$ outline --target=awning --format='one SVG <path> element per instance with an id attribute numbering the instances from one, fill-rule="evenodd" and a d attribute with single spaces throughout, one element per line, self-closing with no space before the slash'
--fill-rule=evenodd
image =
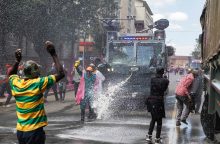
<path id="1" fill-rule="evenodd" d="M 95 42 L 79 42 L 79 45 L 82 46 L 91 46 L 95 44 Z"/>

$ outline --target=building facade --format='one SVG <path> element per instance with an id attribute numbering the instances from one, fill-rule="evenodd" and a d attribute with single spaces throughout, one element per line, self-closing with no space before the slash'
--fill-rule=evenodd
<path id="1" fill-rule="evenodd" d="M 138 32 L 149 28 L 148 26 L 153 24 L 153 20 L 152 16 L 153 14 L 149 6 L 146 1 L 142 0 L 115 0 L 116 4 L 118 4 L 118 8 L 119 8 L 116 13 L 117 16 L 119 20 L 120 26 L 120 31 L 118 31 L 122 34 L 127 33 L 136 33 Z"/>
<path id="2" fill-rule="evenodd" d="M 153 14 L 149 6 L 146 1 L 142 0 L 135 0 L 135 7 L 136 15 L 136 19 L 135 23 L 136 31 L 137 32 L 149 29 L 149 25 L 153 25 L 153 20 L 152 16 Z"/>

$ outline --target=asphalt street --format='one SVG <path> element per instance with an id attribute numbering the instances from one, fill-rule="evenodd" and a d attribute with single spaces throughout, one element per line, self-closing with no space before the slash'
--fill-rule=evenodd
<path id="1" fill-rule="evenodd" d="M 145 138 L 148 130 L 150 119 L 150 115 L 145 109 L 141 110 L 115 110 L 108 114 L 110 115 L 104 117 L 104 118 L 93 121 L 86 121 L 84 125 L 80 123 L 80 111 L 79 106 L 75 104 L 74 99 L 74 92 L 70 90 L 67 94 L 66 98 L 64 102 L 56 102 L 54 96 L 52 95 L 47 98 L 49 102 L 45 105 L 48 118 L 49 124 L 45 129 L 47 137 L 46 142 L 48 144 L 94 144 L 118 144 L 122 143 L 133 144 L 142 144 L 146 143 Z M 162 136 L 164 144 L 206 144 L 210 143 L 205 137 L 200 122 L 200 115 L 191 114 L 188 120 L 188 125 L 183 124 L 179 127 L 175 126 L 176 109 L 174 92 L 175 86 L 180 76 L 174 75 L 170 75 L 170 80 L 169 93 L 165 100 L 166 113 L 166 117 L 163 121 Z M 16 133 L 16 120 L 15 105 L 12 99 L 11 107 L 0 107 L 0 144 L 17 144 Z M 5 101 L 2 98 L 0 102 Z M 108 111 L 112 111 L 109 108 Z"/>

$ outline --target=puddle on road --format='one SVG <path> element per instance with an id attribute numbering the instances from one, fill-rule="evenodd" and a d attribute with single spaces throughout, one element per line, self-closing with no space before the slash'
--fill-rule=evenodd
<path id="1" fill-rule="evenodd" d="M 87 125 L 83 127 L 83 128 L 75 130 L 68 130 L 63 132 L 63 134 L 58 134 L 57 137 L 68 139 L 76 139 L 89 140 L 101 142 L 120 143 L 134 143 L 140 140 L 140 139 L 144 140 L 145 136 L 146 129 L 146 125 L 144 128 L 143 126 L 137 127 L 138 126 L 131 128 L 132 127 L 122 126 L 110 126 L 112 125 L 106 126 L 93 126 Z"/>

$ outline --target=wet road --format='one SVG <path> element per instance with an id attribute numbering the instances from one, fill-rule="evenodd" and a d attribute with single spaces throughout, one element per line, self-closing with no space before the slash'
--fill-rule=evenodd
<path id="1" fill-rule="evenodd" d="M 150 114 L 146 110 L 138 111 L 125 111 L 125 110 L 116 112 L 103 119 L 90 122 L 87 121 L 83 126 L 79 123 L 80 115 L 79 106 L 74 105 L 73 101 L 73 92 L 69 92 L 67 95 L 67 99 L 64 103 L 54 102 L 54 97 L 52 96 L 49 97 L 49 102 L 46 106 L 49 124 L 45 129 L 47 137 L 46 144 L 74 144 L 72 143 L 80 144 L 106 144 L 110 143 L 117 144 L 121 143 L 136 144 L 142 144 L 146 143 L 145 136 L 148 130 L 150 118 Z M 191 114 L 188 120 L 189 124 L 188 126 L 183 124 L 178 129 L 175 125 L 176 108 L 175 103 L 175 98 L 173 94 L 174 88 L 176 84 L 176 80 L 179 77 L 174 75 L 170 77 L 171 82 L 170 85 L 170 92 L 166 99 L 166 119 L 163 120 L 162 138 L 164 144 L 207 144 L 200 122 L 199 115 Z M 0 107 L 0 144 L 17 144 L 16 136 L 15 132 L 16 132 L 15 128 L 16 122 L 15 107 L 14 104 L 11 108 L 6 108 Z"/>

